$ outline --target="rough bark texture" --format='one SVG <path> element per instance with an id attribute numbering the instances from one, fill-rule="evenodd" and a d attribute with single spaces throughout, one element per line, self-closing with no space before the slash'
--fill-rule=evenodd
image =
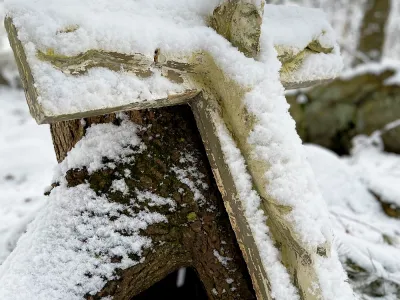
<path id="1" fill-rule="evenodd" d="M 116 167 L 101 170 L 89 175 L 86 170 L 70 170 L 67 174 L 67 179 L 70 186 L 88 182 L 91 188 L 100 194 L 105 194 L 110 200 L 125 203 L 132 195 L 126 196 L 119 192 L 112 191 L 111 186 L 113 180 L 123 177 L 131 192 L 138 188 L 149 191 L 162 197 L 169 197 L 176 201 L 177 209 L 172 212 L 164 208 L 152 207 L 145 202 L 137 210 L 156 210 L 168 217 L 168 223 L 155 224 L 146 229 L 142 234 L 151 238 L 153 242 L 153 248 L 144 254 L 145 259 L 142 263 L 125 270 L 116 270 L 119 279 L 108 283 L 97 295 L 88 295 L 87 299 L 100 299 L 111 294 L 114 300 L 130 299 L 174 271 L 183 266 L 192 267 L 196 270 L 210 299 L 255 299 L 254 294 L 246 268 L 223 205 L 222 200 L 212 176 L 199 134 L 196 128 L 191 111 L 186 105 L 155 110 L 134 111 L 127 113 L 130 120 L 141 126 L 139 135 L 146 146 L 146 150 L 135 156 L 135 162 L 128 164 L 116 163 Z M 113 114 L 88 119 L 56 123 L 51 125 L 51 130 L 58 161 L 63 160 L 70 149 L 84 136 L 86 128 L 93 124 L 112 122 L 116 125 L 121 121 Z M 172 172 L 173 167 L 184 170 L 195 170 L 198 175 L 188 175 L 188 179 L 199 184 L 204 201 L 195 200 L 194 192 Z M 229 258 L 222 263 L 217 257 L 218 255 Z M 191 159 L 181 159 L 190 153 Z M 119 260 L 118 256 L 110 259 Z"/>
<path id="2" fill-rule="evenodd" d="M 357 51 L 359 53 L 369 61 L 381 61 L 385 40 L 385 29 L 388 18 L 390 12 L 391 0 L 368 0 L 366 6 L 366 10 L 362 21 Z M 356 59 L 352 65 L 357 65 L 363 62 L 361 59 Z"/>

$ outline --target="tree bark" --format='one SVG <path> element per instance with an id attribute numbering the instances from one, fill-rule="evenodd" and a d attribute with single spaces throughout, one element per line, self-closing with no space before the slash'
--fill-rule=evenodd
<path id="1" fill-rule="evenodd" d="M 365 59 L 364 60 L 379 62 L 382 57 L 386 35 L 385 34 L 385 30 L 389 15 L 390 12 L 391 0 L 368 0 L 366 6 L 366 10 L 362 21 L 359 40 L 357 50 Z M 353 64 L 355 66 L 361 63 L 366 63 L 362 59 L 356 58 Z"/>
<path id="2" fill-rule="evenodd" d="M 180 267 L 194 267 L 207 293 L 209 299 L 255 299 L 254 292 L 242 257 L 217 187 L 214 181 L 203 146 L 190 109 L 187 105 L 167 108 L 126 112 L 130 120 L 140 126 L 139 136 L 146 146 L 146 150 L 136 155 L 134 163 L 115 162 L 116 167 L 103 169 L 90 174 L 84 169 L 68 171 L 66 178 L 70 187 L 87 182 L 93 190 L 100 194 L 104 194 L 112 201 L 124 203 L 128 200 L 121 192 L 112 191 L 111 186 L 113 180 L 123 175 L 130 191 L 140 188 L 160 196 L 172 198 L 177 204 L 176 210 L 172 212 L 164 208 L 152 207 L 145 203 L 141 204 L 138 210 L 150 210 L 159 212 L 167 217 L 169 223 L 161 223 L 150 226 L 142 234 L 152 239 L 153 248 L 144 254 L 145 261 L 125 270 L 116 270 L 119 279 L 108 282 L 104 288 L 95 295 L 87 295 L 87 299 L 100 299 L 106 296 L 113 296 L 114 300 L 131 299 Z M 62 161 L 75 144 L 84 136 L 87 128 L 94 124 L 111 122 L 118 125 L 121 120 L 114 114 L 97 117 L 51 124 L 51 131 L 58 161 Z M 196 170 L 196 174 L 188 175 L 188 180 L 200 182 L 199 188 L 203 197 L 203 202 L 196 200 L 192 189 L 171 171 L 174 167 L 183 170 Z M 190 159 L 181 159 L 190 154 Z"/>

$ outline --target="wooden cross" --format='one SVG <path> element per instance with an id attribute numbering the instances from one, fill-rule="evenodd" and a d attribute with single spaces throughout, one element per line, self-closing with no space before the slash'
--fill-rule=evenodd
<path id="1" fill-rule="evenodd" d="M 142 53 L 128 54 L 104 51 L 100 49 L 93 49 L 75 56 L 56 55 L 52 49 L 37 52 L 37 58 L 68 76 L 78 76 L 93 68 L 101 67 L 117 72 L 128 71 L 136 78 L 143 81 L 153 74 L 158 73 L 181 87 L 179 92 L 170 92 L 168 97 L 140 100 L 134 99 L 127 104 L 70 112 L 59 112 L 44 106 L 42 101 L 46 94 L 42 86 L 38 85 L 27 59 L 24 46 L 18 38 L 18 31 L 11 17 L 6 18 L 5 23 L 11 45 L 15 55 L 31 114 L 39 124 L 56 122 L 101 115 L 130 110 L 137 110 L 184 104 L 189 104 L 193 112 L 206 149 L 209 160 L 233 228 L 247 265 L 258 299 L 273 299 L 268 269 L 261 257 L 260 251 L 263 246 L 257 243 L 245 212 L 245 199 L 241 198 L 237 181 L 228 167 L 227 157 L 223 150 L 220 130 L 228 130 L 245 160 L 247 169 L 255 188 L 262 200 L 261 207 L 267 217 L 271 235 L 280 252 L 282 262 L 289 272 L 303 299 L 320 299 L 322 294 L 319 275 L 316 270 L 315 259 L 329 258 L 331 245 L 328 241 L 311 249 L 297 233 L 295 222 L 284 217 L 293 208 L 276 203 L 268 188 L 268 182 L 261 174 L 270 168 L 270 162 L 254 157 L 252 146 L 247 142 L 250 134 L 259 121 L 254 113 L 248 111 L 243 103 L 246 94 L 256 87 L 242 85 L 221 70 L 211 54 L 206 51 L 198 51 L 189 56 L 156 49 L 152 57 Z M 209 23 L 211 27 L 230 42 L 249 58 L 257 58 L 260 50 L 260 39 L 264 8 L 264 1 L 226 0 L 215 9 Z M 322 75 L 306 80 L 292 80 L 288 75 L 304 57 L 317 53 L 328 53 L 333 50 L 312 42 L 299 53 L 289 53 L 276 44 L 279 57 L 282 63 L 281 80 L 286 88 L 306 87 L 319 82 L 323 82 L 332 79 Z M 65 32 L 77 30 L 70 27 Z"/>

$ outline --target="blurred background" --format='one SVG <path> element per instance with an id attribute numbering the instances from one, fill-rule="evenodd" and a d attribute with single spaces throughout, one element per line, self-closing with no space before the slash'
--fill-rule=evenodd
<path id="1" fill-rule="evenodd" d="M 302 90 L 287 91 L 287 99 L 291 106 L 290 112 L 296 121 L 298 132 L 305 144 L 305 151 L 329 209 L 335 237 L 335 245 L 354 289 L 361 299 L 380 299 L 391 300 L 400 299 L 400 0 L 272 0 L 267 2 L 274 4 L 297 5 L 320 8 L 324 11 L 336 31 L 344 60 L 345 67 L 340 77 L 328 84 Z M 30 116 L 4 29 L 0 27 L 0 258 L 0 265 L 14 248 L 18 239 L 37 212 L 45 203 L 44 190 L 51 182 L 56 161 L 48 125 L 38 126 Z M 176 283 L 181 289 L 185 287 L 181 277 Z M 0 17 L 4 17 L 3 4 L 0 0 Z M 173 282 L 175 277 L 167 279 Z"/>

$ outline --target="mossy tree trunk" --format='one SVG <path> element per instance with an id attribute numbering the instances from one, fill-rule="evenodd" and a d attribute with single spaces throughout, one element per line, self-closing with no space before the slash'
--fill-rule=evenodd
<path id="1" fill-rule="evenodd" d="M 177 204 L 176 211 L 170 211 L 164 207 L 154 207 L 144 202 L 136 209 L 155 211 L 159 212 L 167 217 L 169 223 L 161 223 L 149 226 L 142 234 L 152 239 L 153 248 L 144 253 L 145 261 L 125 270 L 117 270 L 120 279 L 108 283 L 96 296 L 88 295 L 86 299 L 99 299 L 110 295 L 115 300 L 130 299 L 181 267 L 194 267 L 207 293 L 209 299 L 255 299 L 254 293 L 245 264 L 238 246 L 220 195 L 213 178 L 202 143 L 189 107 L 185 105 L 154 110 L 133 111 L 126 113 L 130 120 L 140 126 L 139 136 L 146 146 L 146 150 L 136 155 L 134 163 L 115 162 L 116 168 L 106 168 L 89 175 L 86 169 L 68 171 L 66 178 L 70 187 L 87 182 L 96 193 L 106 195 L 109 200 L 124 203 L 130 200 L 121 192 L 113 191 L 111 187 L 113 180 L 123 177 L 131 192 L 138 188 L 166 198 L 172 198 Z M 85 134 L 86 129 L 94 124 L 111 122 L 118 125 L 120 121 L 114 114 L 97 117 L 51 124 L 51 131 L 58 160 L 62 161 L 70 150 Z M 180 180 L 179 176 L 171 170 L 188 170 L 185 180 Z M 195 195 L 188 181 L 195 183 L 201 197 Z M 111 260 L 119 260 L 117 256 Z"/>

